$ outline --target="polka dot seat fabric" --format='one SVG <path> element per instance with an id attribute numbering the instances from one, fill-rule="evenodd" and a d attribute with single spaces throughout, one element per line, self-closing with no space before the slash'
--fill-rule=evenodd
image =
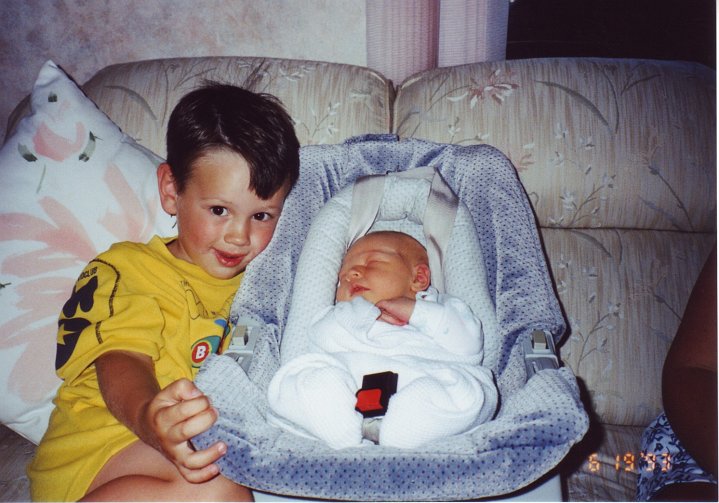
<path id="1" fill-rule="evenodd" d="M 213 427 L 193 440 L 200 448 L 222 439 L 228 446 L 228 452 L 218 463 L 225 476 L 255 490 L 310 498 L 372 501 L 454 500 L 498 496 L 522 489 L 553 469 L 588 429 L 588 418 L 580 399 L 576 378 L 567 367 L 542 370 L 527 378 L 521 342 L 537 329 L 549 331 L 559 344 L 566 326 L 551 283 L 532 212 L 512 164 L 501 152 L 487 145 L 457 146 L 384 135 L 356 137 L 341 144 L 302 147 L 300 179 L 287 200 L 274 237 L 267 249 L 249 265 L 232 307 L 233 322 L 250 326 L 257 339 L 247 372 L 230 356 L 214 356 L 205 363 L 197 378 L 197 385 L 208 395 L 221 415 Z M 290 307 L 301 295 L 293 296 L 293 280 L 311 223 L 326 203 L 361 176 L 386 174 L 429 166 L 438 172 L 466 209 L 467 232 L 473 232 L 480 249 L 473 252 L 461 249 L 449 254 L 443 265 L 448 293 L 452 293 L 452 282 L 460 282 L 467 263 L 478 259 L 486 285 L 478 294 L 494 313 L 493 341 L 485 340 L 485 366 L 493 371 L 500 396 L 500 405 L 494 418 L 467 433 L 432 442 L 410 450 L 371 444 L 336 450 L 316 440 L 302 437 L 268 424 L 267 385 L 283 360 Z M 298 351 L 296 343 L 287 345 L 293 352 Z"/>

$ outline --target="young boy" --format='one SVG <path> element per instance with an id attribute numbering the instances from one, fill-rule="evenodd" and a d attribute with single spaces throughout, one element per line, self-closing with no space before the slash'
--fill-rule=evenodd
<path id="1" fill-rule="evenodd" d="M 360 445 L 365 437 L 391 447 L 414 448 L 430 441 L 467 431 L 491 418 L 495 412 L 498 396 L 491 371 L 480 366 L 483 356 L 483 334 L 480 322 L 459 298 L 439 294 L 430 284 L 430 272 L 426 250 L 418 241 L 406 234 L 390 231 L 369 233 L 355 242 L 345 254 L 339 273 L 335 305 L 317 313 L 309 329 L 309 337 L 317 351 L 299 356 L 283 365 L 274 376 L 268 388 L 268 400 L 273 414 L 272 421 L 292 431 L 321 439 L 335 449 Z M 358 393 L 366 376 L 386 372 L 397 373 L 396 393 L 391 396 L 378 431 L 367 431 L 367 426 L 379 423 L 363 421 L 365 404 L 377 409 L 375 389 L 364 395 Z M 363 396 L 372 398 L 363 404 Z"/>
<path id="2" fill-rule="evenodd" d="M 217 412 L 191 381 L 204 359 L 227 341 L 229 307 L 246 266 L 269 244 L 287 195 L 299 176 L 299 144 L 290 118 L 276 99 L 227 85 L 212 84 L 185 95 L 175 108 L 167 125 L 167 162 L 158 166 L 158 189 L 163 210 L 177 217 L 177 237 L 169 239 L 153 238 L 148 244 L 118 243 L 92 261 L 81 274 L 60 316 L 56 368 L 63 382 L 58 391 L 48 429 L 28 470 L 33 500 L 251 500 L 251 492 L 221 476 L 215 463 L 227 450 L 221 442 L 197 452 L 189 440 L 215 423 Z"/>

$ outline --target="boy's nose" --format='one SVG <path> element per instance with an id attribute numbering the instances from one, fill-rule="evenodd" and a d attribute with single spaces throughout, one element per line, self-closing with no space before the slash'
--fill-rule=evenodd
<path id="1" fill-rule="evenodd" d="M 249 226 L 247 223 L 239 222 L 229 226 L 225 235 L 225 241 L 230 244 L 237 245 L 245 245 L 249 243 Z"/>

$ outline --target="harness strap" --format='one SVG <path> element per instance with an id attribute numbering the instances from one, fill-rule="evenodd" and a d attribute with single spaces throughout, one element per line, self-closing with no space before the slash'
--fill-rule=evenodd
<path id="1" fill-rule="evenodd" d="M 443 267 L 444 258 L 453 228 L 458 206 L 458 198 L 444 181 L 439 173 L 435 171 L 432 182 L 423 219 L 423 230 L 426 239 L 432 282 L 439 292 L 446 292 Z"/>
<path id="2" fill-rule="evenodd" d="M 367 233 L 375 221 L 384 195 L 385 175 L 367 175 L 356 180 L 354 184 L 351 211 L 351 215 L 348 230 L 349 246 Z"/>

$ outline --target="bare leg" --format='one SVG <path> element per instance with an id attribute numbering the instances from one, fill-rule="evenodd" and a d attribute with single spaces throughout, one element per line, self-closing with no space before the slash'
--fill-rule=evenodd
<path id="1" fill-rule="evenodd" d="M 173 464 L 157 451 L 141 441 L 137 441 L 112 457 L 98 474 L 81 501 L 253 501 L 250 490 L 220 475 L 204 483 L 194 484 L 185 480 Z"/>

